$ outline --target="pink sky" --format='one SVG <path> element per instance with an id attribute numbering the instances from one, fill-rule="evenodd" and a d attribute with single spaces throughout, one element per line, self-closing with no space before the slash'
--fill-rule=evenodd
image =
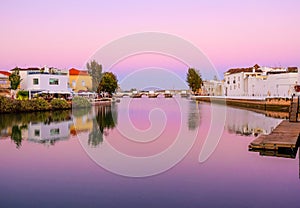
<path id="1" fill-rule="evenodd" d="M 61 68 L 68 68 L 73 67 L 82 68 L 86 60 L 104 45 L 116 39 L 132 33 L 147 31 L 165 32 L 179 36 L 191 42 L 206 54 L 221 74 L 230 67 L 251 66 L 255 64 L 273 66 L 300 66 L 300 15 L 299 10 L 300 2 L 296 0 L 279 1 L 253 1 L 245 3 L 237 0 L 221 1 L 161 1 L 156 0 L 147 2 L 143 1 L 43 1 L 11 1 L 5 0 L 1 2 L 0 13 L 1 38 L 0 43 L 0 70 L 7 70 L 17 66 L 23 67 L 30 66 L 53 66 Z"/>

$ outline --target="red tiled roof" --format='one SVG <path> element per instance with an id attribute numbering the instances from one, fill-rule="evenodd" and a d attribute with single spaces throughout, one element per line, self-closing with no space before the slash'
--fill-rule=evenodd
<path id="1" fill-rule="evenodd" d="M 0 74 L 7 75 L 5 76 L 10 76 L 11 73 L 6 71 L 0 71 Z"/>
<path id="2" fill-rule="evenodd" d="M 257 68 L 260 68 L 259 65 L 255 64 L 253 67 L 243 68 L 236 68 L 230 69 L 225 73 L 232 74 L 244 72 L 252 72 L 253 70 L 253 68 L 255 68 L 255 72 L 261 72 L 263 71 Z"/>
<path id="3" fill-rule="evenodd" d="M 87 70 L 79 70 L 74 68 L 70 68 L 72 69 L 69 69 L 69 75 L 89 75 Z"/>

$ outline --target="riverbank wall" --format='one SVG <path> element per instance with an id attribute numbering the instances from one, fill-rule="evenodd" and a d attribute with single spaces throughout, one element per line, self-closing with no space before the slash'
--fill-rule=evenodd
<path id="1" fill-rule="evenodd" d="M 194 100 L 206 102 L 210 102 L 222 104 L 230 106 L 240 107 L 244 108 L 261 110 L 266 111 L 285 112 L 289 112 L 289 107 L 292 99 L 288 98 L 273 97 L 271 98 L 249 98 L 245 97 L 245 98 L 240 97 L 236 98 L 232 97 L 228 97 L 206 96 L 195 96 L 191 98 Z"/>

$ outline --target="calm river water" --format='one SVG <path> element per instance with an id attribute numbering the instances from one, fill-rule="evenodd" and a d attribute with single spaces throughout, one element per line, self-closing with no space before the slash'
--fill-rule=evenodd
<path id="1" fill-rule="evenodd" d="M 267 134 L 279 124 L 281 120 L 249 111 L 217 105 L 213 107 L 206 103 L 200 103 L 179 97 L 167 99 L 160 97 L 155 99 L 145 98 L 136 99 L 122 98 L 120 103 L 109 106 L 95 107 L 90 110 L 81 110 L 10 115 L 0 115 L 0 153 L 0 207 L 147 207 L 275 207 L 298 206 L 300 202 L 299 158 L 297 154 L 253 152 L 248 150 L 248 144 L 259 134 Z M 222 114 L 213 116 L 215 120 L 211 121 L 213 108 L 226 113 L 226 122 L 222 123 Z M 220 138 L 207 139 L 210 132 L 222 134 Z M 202 151 L 210 153 L 205 160 L 199 159 Z"/>

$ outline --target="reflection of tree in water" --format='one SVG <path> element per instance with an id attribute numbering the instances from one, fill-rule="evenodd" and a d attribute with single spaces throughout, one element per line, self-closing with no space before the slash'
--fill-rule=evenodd
<path id="1" fill-rule="evenodd" d="M 189 105 L 188 122 L 188 126 L 189 130 L 194 130 L 199 126 L 200 122 L 200 114 L 199 110 L 200 106 L 198 102 L 196 100 L 196 104 L 195 102 L 190 102 Z"/>
<path id="2" fill-rule="evenodd" d="M 21 146 L 22 140 L 22 136 L 21 129 L 18 127 L 20 126 L 14 125 L 12 128 L 11 140 L 13 140 L 16 145 L 17 149 L 18 148 Z"/>
<path id="3" fill-rule="evenodd" d="M 116 126 L 117 118 L 117 110 L 115 105 L 111 105 L 113 106 L 99 106 L 96 110 L 96 115 L 94 119 L 93 120 L 93 127 L 92 131 L 89 135 L 88 144 L 95 147 L 96 146 L 103 142 L 103 133 L 106 137 L 109 134 L 108 130 L 112 129 Z"/>

